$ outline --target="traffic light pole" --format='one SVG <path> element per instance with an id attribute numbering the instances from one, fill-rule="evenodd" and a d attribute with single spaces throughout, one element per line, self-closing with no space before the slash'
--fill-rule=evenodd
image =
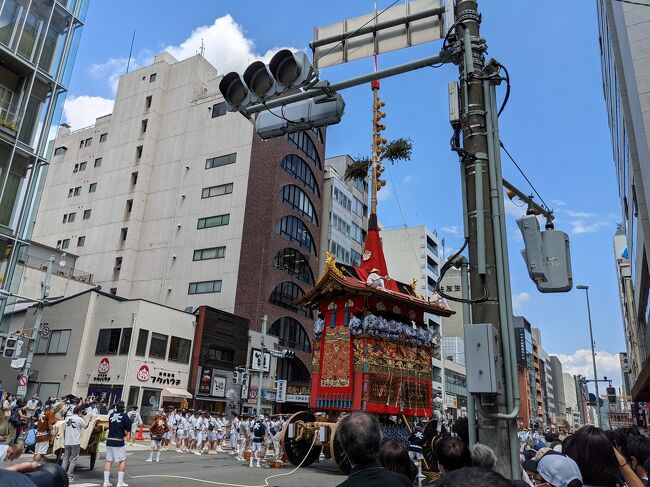
<path id="1" fill-rule="evenodd" d="M 262 319 L 261 343 L 260 350 L 259 371 L 259 382 L 257 396 L 256 409 L 256 413 L 258 417 L 261 413 L 261 401 L 263 382 L 264 362 L 264 358 L 266 351 L 265 343 L 265 339 L 267 327 L 267 315 L 264 315 Z"/>
<path id="2" fill-rule="evenodd" d="M 41 328 L 43 312 L 48 300 L 50 293 L 50 287 L 53 265 L 55 260 L 54 256 L 50 256 L 48 262 L 45 278 L 41 284 L 41 288 L 42 292 L 41 299 L 37 304 L 37 308 L 34 325 L 28 346 L 28 351 L 25 363 L 22 370 L 22 375 L 29 378 L 29 374 L 31 367 L 35 350 L 36 341 Z"/>
<path id="3" fill-rule="evenodd" d="M 480 37 L 480 19 L 476 0 L 460 0 L 456 7 L 457 38 L 463 41 L 464 51 L 459 64 L 461 87 L 461 110 L 463 147 L 461 155 L 464 183 L 464 189 L 470 269 L 471 310 L 473 323 L 489 323 L 494 325 L 499 345 L 495 348 L 497 380 L 500 385 L 499 394 L 476 396 L 476 406 L 479 412 L 478 423 L 478 440 L 494 449 L 503 474 L 513 479 L 521 479 L 518 455 L 519 445 L 515 420 L 519 414 L 519 396 L 516 369 L 513 365 L 514 343 L 511 336 L 512 314 L 508 269 L 507 244 L 505 240 L 502 184 L 498 152 L 498 130 L 492 97 L 493 87 L 483 74 L 485 46 Z"/>

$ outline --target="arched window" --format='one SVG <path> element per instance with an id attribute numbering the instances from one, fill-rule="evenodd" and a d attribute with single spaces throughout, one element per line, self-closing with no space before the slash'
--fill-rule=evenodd
<path id="1" fill-rule="evenodd" d="M 304 352 L 311 353 L 311 345 L 309 336 L 300 322 L 290 317 L 282 317 L 273 323 L 269 331 L 270 335 L 278 337 L 280 345 L 304 351 Z"/>
<path id="2" fill-rule="evenodd" d="M 304 295 L 304 291 L 298 286 L 292 282 L 289 281 L 285 281 L 276 286 L 272 292 L 269 299 L 270 303 L 310 318 L 312 318 L 312 313 L 310 309 L 303 307 L 294 306 L 293 302 Z"/>
<path id="3" fill-rule="evenodd" d="M 322 170 L 322 166 L 320 158 L 317 150 L 313 142 L 309 136 L 304 132 L 295 132 L 288 135 L 289 140 L 299 149 L 310 159 L 316 164 L 318 168 Z"/>
<path id="4" fill-rule="evenodd" d="M 282 236 L 288 240 L 296 243 L 302 248 L 316 255 L 315 245 L 311 234 L 304 223 L 301 220 L 294 216 L 289 215 L 280 219 L 276 225 L 276 233 Z"/>
<path id="5" fill-rule="evenodd" d="M 276 254 L 273 260 L 273 265 L 276 269 L 287 272 L 289 275 L 294 276 L 309 285 L 314 285 L 314 280 L 313 273 L 305 256 L 295 249 L 291 248 L 285 248 Z"/>
<path id="6" fill-rule="evenodd" d="M 285 185 L 280 192 L 280 199 L 289 206 L 312 223 L 318 224 L 316 212 L 311 201 L 305 192 L 296 185 Z"/>
<path id="7" fill-rule="evenodd" d="M 308 383 L 310 379 L 310 373 L 300 359 L 279 359 L 276 371 L 276 378 L 282 380 L 286 380 L 290 383 L 303 382 Z"/>
<path id="8" fill-rule="evenodd" d="M 311 130 L 316 136 L 317 140 L 321 143 L 323 143 L 322 133 L 320 128 L 312 127 Z"/>
<path id="9" fill-rule="evenodd" d="M 312 171 L 306 162 L 298 156 L 294 154 L 288 154 L 282 161 L 282 168 L 287 172 L 303 183 L 313 193 L 320 197 L 320 191 L 315 177 Z"/>

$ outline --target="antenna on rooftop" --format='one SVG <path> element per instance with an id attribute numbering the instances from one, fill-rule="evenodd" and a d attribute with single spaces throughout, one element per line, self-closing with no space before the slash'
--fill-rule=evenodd
<path id="1" fill-rule="evenodd" d="M 201 56 L 205 58 L 205 47 L 203 37 L 201 40 L 200 52 L 199 50 Z"/>
<path id="2" fill-rule="evenodd" d="M 127 65 L 125 74 L 128 74 L 130 66 L 130 64 L 132 56 L 132 51 L 134 43 L 135 33 L 135 28 L 132 35 L 132 39 L 131 43 L 130 48 Z"/>

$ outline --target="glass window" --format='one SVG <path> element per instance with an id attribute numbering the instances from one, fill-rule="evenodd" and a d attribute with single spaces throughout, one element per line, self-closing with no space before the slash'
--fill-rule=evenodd
<path id="1" fill-rule="evenodd" d="M 81 162 L 79 165 L 79 171 L 85 171 L 87 168 L 87 162 Z"/>
<path id="2" fill-rule="evenodd" d="M 78 236 L 77 247 L 83 247 L 85 244 L 86 237 L 84 236 L 80 236 L 79 238 Z"/>
<path id="3" fill-rule="evenodd" d="M 167 350 L 168 335 L 152 332 L 151 342 L 149 348 L 149 357 L 165 359 Z"/>
<path id="4" fill-rule="evenodd" d="M 70 240 L 71 239 L 63 239 L 61 245 L 61 249 L 65 249 L 69 248 Z"/>
<path id="5" fill-rule="evenodd" d="M 301 132 L 296 132 L 288 134 L 288 139 L 299 149 L 313 162 L 317 165 L 318 168 L 322 170 L 322 166 L 321 162 L 320 157 L 313 142 L 309 136 L 303 131 Z"/>
<path id="6" fill-rule="evenodd" d="M 349 212 L 352 210 L 352 200 L 342 191 L 338 188 L 334 186 L 333 193 L 334 199 L 344 208 Z"/>
<path id="7" fill-rule="evenodd" d="M 304 223 L 299 219 L 293 216 L 286 216 L 281 218 L 276 225 L 276 233 L 282 236 L 288 240 L 297 243 L 302 248 L 316 255 L 315 245 L 311 234 Z"/>
<path id="8" fill-rule="evenodd" d="M 211 114 L 212 118 L 216 118 L 225 115 L 227 112 L 226 108 L 226 104 L 225 102 L 221 102 L 221 103 L 214 104 L 212 107 Z"/>
<path id="9" fill-rule="evenodd" d="M 157 73 L 152 73 L 149 78 L 149 81 L 150 83 L 155 81 L 157 77 Z"/>
<path id="10" fill-rule="evenodd" d="M 225 252 L 226 248 L 224 245 L 219 247 L 214 247 L 202 249 L 195 250 L 193 256 L 193 261 L 207 260 L 216 259 L 225 257 Z"/>
<path id="11" fill-rule="evenodd" d="M 92 143 L 92 138 L 87 138 L 85 141 L 85 142 L 84 146 L 86 147 L 90 147 Z"/>
<path id="12" fill-rule="evenodd" d="M 118 351 L 119 343 L 120 341 L 121 329 L 117 328 L 118 329 L 100 329 L 99 331 L 97 343 L 96 348 L 96 354 L 116 354 Z"/>
<path id="13" fill-rule="evenodd" d="M 210 169 L 216 167 L 232 164 L 236 162 L 236 153 L 229 154 L 212 158 L 206 159 L 205 169 Z"/>
<path id="14" fill-rule="evenodd" d="M 103 143 L 107 141 L 107 133 L 104 133 L 100 135 L 99 143 Z"/>
<path id="15" fill-rule="evenodd" d="M 202 189 L 202 199 L 213 197 L 226 194 L 229 194 L 233 192 L 233 183 L 228 183 L 220 185 L 216 186 L 208 187 Z"/>
<path id="16" fill-rule="evenodd" d="M 313 126 L 310 130 L 315 134 L 318 141 L 322 143 L 323 141 L 321 130 L 321 129 L 314 127 Z"/>
<path id="17" fill-rule="evenodd" d="M 146 133 L 148 125 L 148 119 L 144 119 L 146 120 L 142 120 L 141 125 L 141 134 L 142 134 Z"/>
<path id="18" fill-rule="evenodd" d="M 126 355 L 129 351 L 132 334 L 132 328 L 126 328 L 122 330 L 122 335 L 119 350 L 119 355 Z"/>
<path id="19" fill-rule="evenodd" d="M 311 345 L 309 337 L 301 323 L 293 318 L 289 317 L 283 317 L 274 322 L 269 330 L 269 335 L 275 336 L 279 338 L 279 345 L 301 350 L 308 353 L 311 353 Z"/>
<path id="20" fill-rule="evenodd" d="M 221 292 L 222 282 L 221 280 L 215 280 L 211 281 L 194 282 L 190 283 L 188 289 L 188 295 L 197 294 L 214 293 Z"/>
<path id="21" fill-rule="evenodd" d="M 90 209 L 86 210 L 85 210 L 83 214 L 83 220 L 88 220 L 90 219 L 92 210 Z"/>
<path id="22" fill-rule="evenodd" d="M 69 29 L 71 18 L 62 9 L 57 6 L 54 11 L 45 39 L 38 64 L 40 68 L 47 72 L 53 77 L 55 77 L 61 60 L 67 32 Z"/>
<path id="23" fill-rule="evenodd" d="M 207 357 L 205 357 L 206 362 L 210 364 L 218 367 L 224 369 L 232 369 L 234 365 L 235 351 L 231 349 L 223 349 L 218 347 L 214 345 L 210 345 L 208 350 Z"/>
<path id="24" fill-rule="evenodd" d="M 314 277 L 307 258 L 297 250 L 292 248 L 285 248 L 277 253 L 273 260 L 273 266 L 277 269 L 283 271 L 292 276 L 296 277 L 307 284 L 312 285 L 314 284 Z"/>
<path id="25" fill-rule="evenodd" d="M 189 363 L 190 354 L 191 350 L 191 340 L 173 336 L 171 338 L 169 351 L 168 360 L 183 363 Z"/>
<path id="26" fill-rule="evenodd" d="M 75 221 L 76 217 L 76 213 L 75 212 L 71 212 L 73 213 L 68 214 L 68 222 L 70 223 Z"/>
<path id="27" fill-rule="evenodd" d="M 27 196 L 27 182 L 29 178 L 32 167 L 30 161 L 17 152 L 14 155 L 12 160 L 10 160 L 10 150 L 4 143 L 0 143 L 0 191 L 2 192 L 0 198 L 0 225 L 12 228 L 16 228 L 24 200 Z M 1 186 L 4 179 L 4 187 Z"/>
<path id="28" fill-rule="evenodd" d="M 296 185 L 287 185 L 282 188 L 280 195 L 281 200 L 293 209 L 313 223 L 317 223 L 316 212 L 309 198 L 305 192 Z"/>
<path id="29" fill-rule="evenodd" d="M 91 183 L 89 186 L 89 193 L 93 193 L 96 192 L 97 184 L 98 183 Z"/>
<path id="30" fill-rule="evenodd" d="M 29 0 L 5 0 L 0 15 L 0 43 L 13 48 L 18 41 L 19 30 L 27 13 L 27 8 L 29 4 Z"/>
<path id="31" fill-rule="evenodd" d="M 74 196 L 79 196 L 81 191 L 81 186 L 79 187 L 75 187 L 74 190 Z"/>
<path id="32" fill-rule="evenodd" d="M 293 304 L 296 300 L 304 295 L 304 291 L 297 285 L 289 281 L 285 281 L 276 286 L 270 295 L 269 302 L 270 303 L 310 318 L 312 317 L 312 313 L 310 309 L 303 307 L 298 307 Z"/>
<path id="33" fill-rule="evenodd" d="M 38 50 L 39 45 L 45 33 L 45 27 L 49 19 L 53 4 L 53 0 L 32 0 L 30 8 L 25 20 L 20 39 L 17 52 L 28 60 L 33 61 Z"/>
<path id="34" fill-rule="evenodd" d="M 102 163 L 102 157 L 95 159 L 94 163 L 94 167 L 96 168 L 101 167 Z"/>
<path id="35" fill-rule="evenodd" d="M 71 331 L 72 330 L 55 330 L 51 332 L 51 335 L 48 348 L 48 354 L 63 354 L 67 353 Z"/>
<path id="36" fill-rule="evenodd" d="M 47 350 L 48 346 L 48 338 L 45 338 L 39 335 L 37 339 L 34 353 L 37 354 L 45 354 Z"/>
<path id="37" fill-rule="evenodd" d="M 224 215 L 220 215 L 209 217 L 199 218 L 197 224 L 197 229 L 202 229 L 220 226 L 229 225 L 229 214 Z"/>
<path id="38" fill-rule="evenodd" d="M 287 172 L 303 183 L 313 193 L 320 196 L 320 194 L 316 179 L 311 169 L 305 161 L 295 154 L 289 154 L 282 161 L 282 167 Z"/>
<path id="39" fill-rule="evenodd" d="M 63 147 L 59 147 L 55 148 L 54 152 L 54 156 L 64 155 L 67 151 L 67 148 L 62 146 Z"/>
<path id="40" fill-rule="evenodd" d="M 149 332 L 145 329 L 140 329 L 138 335 L 138 339 L 136 347 L 136 351 L 135 354 L 139 356 L 143 356 L 145 355 Z"/>

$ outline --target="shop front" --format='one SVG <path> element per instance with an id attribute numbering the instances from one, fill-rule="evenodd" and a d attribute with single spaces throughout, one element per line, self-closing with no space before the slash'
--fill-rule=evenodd
<path id="1" fill-rule="evenodd" d="M 133 405 L 139 405 L 141 415 L 145 423 L 149 422 L 156 411 L 160 408 L 181 408 L 183 402 L 188 398 L 192 397 L 190 393 L 184 388 L 184 382 L 182 376 L 187 376 L 187 373 L 171 372 L 158 367 L 151 367 L 147 364 L 141 364 L 135 375 L 138 385 L 134 385 L 129 388 L 129 403 Z"/>
<path id="2" fill-rule="evenodd" d="M 309 405 L 309 400 L 310 388 L 309 384 L 299 383 L 287 384 L 285 402 L 281 403 L 277 403 L 276 413 L 287 414 L 291 414 L 308 409 Z"/>
<path id="3" fill-rule="evenodd" d="M 104 401 L 109 407 L 122 399 L 124 385 L 117 383 L 120 377 L 114 370 L 111 370 L 111 360 L 107 357 L 101 357 L 96 367 L 91 374 L 87 374 L 89 383 L 86 393 L 86 397 L 92 397 L 99 402 Z"/>
<path id="4" fill-rule="evenodd" d="M 232 372 L 215 368 L 204 366 L 198 367 L 197 382 L 194 388 L 196 392 L 193 403 L 194 409 L 216 412 L 216 413 L 229 412 L 236 409 L 236 393 L 232 379 Z"/>

